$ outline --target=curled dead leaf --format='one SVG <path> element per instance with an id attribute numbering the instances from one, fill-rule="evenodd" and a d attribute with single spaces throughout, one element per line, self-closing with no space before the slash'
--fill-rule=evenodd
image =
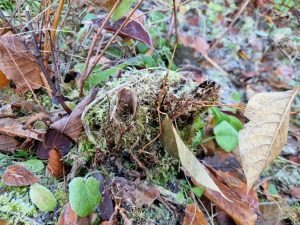
<path id="1" fill-rule="evenodd" d="M 70 138 L 63 134 L 58 131 L 54 130 L 49 130 L 45 136 L 45 142 L 40 142 L 37 147 L 37 154 L 40 159 L 48 159 L 49 155 L 49 152 L 54 148 L 60 151 L 60 152 L 63 156 L 67 154 L 70 151 L 72 143 Z"/>
<path id="2" fill-rule="evenodd" d="M 9 79 L 13 81 L 16 86 L 18 91 L 23 92 L 29 91 L 31 87 L 31 89 L 37 89 L 41 87 L 43 83 L 41 76 L 41 72 L 33 54 L 27 51 L 26 47 L 22 41 L 18 36 L 9 32 L 0 37 L 0 69 L 5 75 Z"/>
<path id="3" fill-rule="evenodd" d="M 241 162 L 247 181 L 247 190 L 249 191 L 263 170 L 279 155 L 287 141 L 287 136 L 289 121 L 289 117 L 291 105 L 298 91 L 297 89 L 292 91 L 284 92 L 277 92 L 261 93 L 257 94 L 250 99 L 245 110 L 245 116 L 250 120 L 239 133 L 239 151 Z"/>
<path id="4" fill-rule="evenodd" d="M 59 178 L 63 175 L 64 167 L 62 160 L 61 153 L 56 149 L 54 148 L 50 150 L 49 155 L 47 168 L 50 174 L 57 178 Z"/>
<path id="5" fill-rule="evenodd" d="M 39 182 L 39 179 L 32 173 L 24 167 L 18 164 L 16 164 L 8 167 L 2 178 L 2 182 L 9 186 L 25 186 L 33 184 Z"/>
<path id="6" fill-rule="evenodd" d="M 83 129 L 83 125 L 81 119 L 81 115 L 88 104 L 91 103 L 97 94 L 98 93 L 98 89 L 93 89 L 88 96 L 85 97 L 76 107 L 70 115 L 71 116 L 65 117 L 53 123 L 50 127 L 51 129 L 55 129 L 63 133 L 71 138 L 76 141 L 79 137 Z M 59 148 L 58 148 L 58 149 L 62 150 Z"/>
<path id="7" fill-rule="evenodd" d="M 137 107 L 138 102 L 136 92 L 133 90 L 125 87 L 123 88 L 116 93 L 117 97 L 116 104 L 113 111 L 112 116 L 115 119 L 119 121 L 129 121 L 133 119 L 136 113 Z"/>
<path id="8" fill-rule="evenodd" d="M 185 210 L 185 216 L 182 225 L 209 225 L 209 224 L 205 218 L 204 214 L 203 213 L 198 207 L 196 204 L 188 204 Z"/>

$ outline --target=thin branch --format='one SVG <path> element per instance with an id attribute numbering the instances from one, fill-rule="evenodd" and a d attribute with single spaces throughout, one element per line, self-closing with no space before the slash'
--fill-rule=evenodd
<path id="1" fill-rule="evenodd" d="M 35 33 L 33 32 L 33 28 L 31 23 L 30 20 L 30 16 L 28 11 L 26 11 L 25 14 L 26 18 L 28 22 L 28 27 L 31 32 L 32 36 L 32 41 L 35 51 L 35 56 L 37 60 L 39 67 L 43 73 L 49 85 L 52 90 L 53 95 L 57 97 L 58 100 L 66 112 L 70 114 L 71 113 L 71 109 L 66 105 L 60 93 L 56 88 L 53 83 L 47 69 L 46 68 L 44 64 L 44 60 L 37 45 L 35 38 Z M 51 43 L 51 40 L 50 41 Z"/>

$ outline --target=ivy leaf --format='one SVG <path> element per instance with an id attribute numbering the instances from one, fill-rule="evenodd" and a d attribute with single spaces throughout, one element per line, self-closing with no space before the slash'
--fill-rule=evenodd
<path id="1" fill-rule="evenodd" d="M 53 211 L 56 206 L 56 200 L 50 190 L 45 187 L 41 185 L 36 183 L 36 184 L 31 185 L 30 190 L 30 196 L 31 200 L 36 206 L 38 208 L 42 211 Z"/>
<path id="2" fill-rule="evenodd" d="M 234 128 L 234 127 L 230 125 L 227 121 L 223 121 L 214 128 L 214 133 L 216 137 L 216 140 L 219 146 L 225 150 L 226 152 L 230 152 L 234 150 L 236 147 L 238 143 L 238 133 Z"/>
<path id="3" fill-rule="evenodd" d="M 226 121 L 238 131 L 243 128 L 243 124 L 239 119 L 234 116 L 228 115 L 222 112 L 215 107 L 212 107 L 211 110 L 213 114 L 216 121 L 216 124 L 220 124 L 221 122 Z"/>
<path id="4" fill-rule="evenodd" d="M 131 5 L 137 0 L 123 0 L 120 4 L 116 9 L 112 15 L 111 19 L 113 22 L 123 17 L 124 16 L 130 11 L 131 7 Z"/>
<path id="5" fill-rule="evenodd" d="M 77 177 L 72 180 L 69 185 L 69 199 L 71 207 L 75 212 L 75 213 L 81 217 L 84 217 L 90 214 L 97 206 L 100 202 L 102 197 L 99 188 L 100 184 L 98 180 L 92 177 L 85 179 L 81 177 Z"/>

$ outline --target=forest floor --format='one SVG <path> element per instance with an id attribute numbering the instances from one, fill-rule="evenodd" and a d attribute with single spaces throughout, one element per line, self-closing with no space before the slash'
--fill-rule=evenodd
<path id="1" fill-rule="evenodd" d="M 0 224 L 57 224 L 61 225 L 86 224 L 116 225 L 145 224 L 169 225 L 173 224 L 264 225 L 279 225 L 300 224 L 300 28 L 300 3 L 296 0 L 258 0 L 166 1 L 162 0 L 140 1 L 133 0 L 19 1 L 4 0 L 0 2 L 0 218 Z"/>

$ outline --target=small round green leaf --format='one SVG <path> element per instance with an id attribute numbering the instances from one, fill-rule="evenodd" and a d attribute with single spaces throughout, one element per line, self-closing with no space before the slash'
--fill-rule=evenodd
<path id="1" fill-rule="evenodd" d="M 34 184 L 30 186 L 30 196 L 31 200 L 36 206 L 38 208 L 42 211 L 53 211 L 56 205 L 56 200 L 50 190 L 43 186 L 37 183 Z"/>
<path id="2" fill-rule="evenodd" d="M 223 121 L 214 128 L 214 133 L 216 137 L 216 140 L 219 146 L 227 152 L 229 152 L 233 151 L 236 147 L 238 143 L 238 133 L 227 121 Z"/>
<path id="3" fill-rule="evenodd" d="M 72 180 L 69 185 L 69 199 L 71 207 L 79 217 L 84 217 L 90 214 L 97 206 L 100 203 L 101 199 L 101 195 L 99 187 L 100 185 L 99 181 L 92 177 L 85 179 L 81 177 L 77 177 Z"/>

